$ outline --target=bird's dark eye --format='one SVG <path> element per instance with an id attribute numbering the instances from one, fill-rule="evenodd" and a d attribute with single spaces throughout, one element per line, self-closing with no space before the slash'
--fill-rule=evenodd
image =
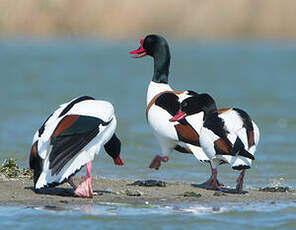
<path id="1" fill-rule="evenodd" d="M 188 103 L 186 101 L 182 103 L 183 108 L 184 107 L 187 107 L 188 105 Z"/>

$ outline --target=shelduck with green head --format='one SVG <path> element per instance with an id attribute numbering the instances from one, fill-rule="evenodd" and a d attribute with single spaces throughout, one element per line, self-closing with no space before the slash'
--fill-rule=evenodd
<path id="1" fill-rule="evenodd" d="M 168 43 L 165 38 L 159 35 L 151 34 L 140 40 L 140 47 L 137 49 L 130 52 L 134 58 L 142 58 L 146 56 L 151 56 L 154 61 L 154 71 L 152 79 L 149 84 L 147 92 L 147 97 L 146 118 L 154 133 L 161 147 L 161 155 L 156 155 L 150 164 L 150 168 L 158 169 L 162 162 L 167 162 L 170 154 L 174 149 L 180 152 L 187 153 L 193 153 L 198 160 L 203 161 L 208 161 L 208 158 L 200 147 L 197 133 L 186 120 L 173 122 L 169 122 L 169 118 L 177 114 L 180 104 L 178 100 L 198 94 L 190 90 L 187 90 L 179 92 L 173 90 L 169 84 L 169 75 L 170 61 L 171 57 Z"/>

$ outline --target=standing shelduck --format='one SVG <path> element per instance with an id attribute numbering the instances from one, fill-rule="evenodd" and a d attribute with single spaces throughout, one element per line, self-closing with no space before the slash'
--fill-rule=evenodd
<path id="1" fill-rule="evenodd" d="M 67 182 L 75 189 L 75 194 L 81 197 L 94 197 L 91 181 L 91 175 L 92 161 L 103 145 L 108 154 L 112 157 L 116 165 L 122 165 L 124 164 L 120 157 L 121 142 L 117 137 L 115 133 L 116 125 L 116 119 L 112 104 L 106 101 L 96 100 L 92 97 L 82 96 L 62 105 L 50 115 L 41 127 L 36 132 L 34 136 L 30 156 L 30 168 L 34 170 L 34 187 L 36 191 L 47 186 L 54 186 Z M 87 169 L 86 175 L 81 183 L 77 187 L 70 178 L 81 169 L 85 164 Z"/>
<path id="2" fill-rule="evenodd" d="M 176 92 L 169 86 L 168 81 L 170 62 L 170 51 L 167 41 L 162 37 L 158 35 L 149 35 L 142 39 L 141 39 L 139 48 L 129 53 L 131 54 L 135 54 L 134 58 L 140 58 L 148 55 L 154 58 L 154 74 L 152 80 L 148 86 L 147 97 L 146 117 L 149 124 L 153 130 L 155 135 L 161 147 L 162 156 L 156 155 L 150 165 L 150 168 L 158 169 L 162 162 L 168 162 L 168 156 L 174 149 L 180 152 L 187 153 L 193 153 L 198 160 L 203 161 L 208 161 L 209 159 L 202 150 L 199 145 L 198 135 L 189 123 L 184 120 L 181 122 L 169 122 L 169 118 L 177 114 L 180 105 L 179 100 L 196 94 L 195 92 L 188 90 L 180 92 Z"/>
<path id="3" fill-rule="evenodd" d="M 199 135 L 199 141 L 202 148 L 210 160 L 212 171 L 212 175 L 210 179 L 203 184 L 210 187 L 210 188 L 217 189 L 222 185 L 217 178 L 217 165 L 224 163 L 229 163 L 234 170 L 242 170 L 237 180 L 237 184 L 236 188 L 237 192 L 241 192 L 243 188 L 243 181 L 246 169 L 250 168 L 253 160 L 257 145 L 259 141 L 259 129 L 255 123 L 245 111 L 235 108 L 230 108 L 219 110 L 217 110 L 216 104 L 212 97 L 207 94 L 199 94 L 183 100 L 180 105 L 180 109 L 177 115 L 170 119 L 171 122 L 181 121 L 186 118 L 187 120 Z"/>

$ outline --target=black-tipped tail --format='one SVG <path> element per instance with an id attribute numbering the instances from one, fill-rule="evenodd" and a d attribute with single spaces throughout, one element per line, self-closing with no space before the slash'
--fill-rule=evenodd
<path id="1" fill-rule="evenodd" d="M 251 167 L 247 165 L 238 165 L 231 168 L 234 170 L 239 170 L 248 169 Z"/>
<path id="2" fill-rule="evenodd" d="M 252 154 L 245 150 L 241 150 L 238 154 L 240 156 L 242 156 L 248 158 L 252 160 L 255 160 L 255 158 Z"/>
<path id="3" fill-rule="evenodd" d="M 243 143 L 240 139 L 241 138 L 237 138 L 234 144 L 233 149 L 233 153 L 237 153 L 237 155 L 242 156 L 248 158 L 252 160 L 255 160 L 255 158 L 252 154 L 245 150 L 245 147 Z"/>

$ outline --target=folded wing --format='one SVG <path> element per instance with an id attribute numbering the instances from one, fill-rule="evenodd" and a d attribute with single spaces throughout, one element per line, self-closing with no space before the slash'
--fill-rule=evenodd
<path id="1" fill-rule="evenodd" d="M 57 175 L 70 160 L 90 142 L 93 138 L 97 136 L 100 131 L 99 125 L 106 125 L 110 122 L 107 123 L 100 119 L 95 117 L 88 116 L 72 115 L 68 115 L 63 118 L 59 123 L 53 133 L 50 141 L 52 148 L 50 152 L 49 159 L 49 169 L 51 169 L 52 175 Z"/>

